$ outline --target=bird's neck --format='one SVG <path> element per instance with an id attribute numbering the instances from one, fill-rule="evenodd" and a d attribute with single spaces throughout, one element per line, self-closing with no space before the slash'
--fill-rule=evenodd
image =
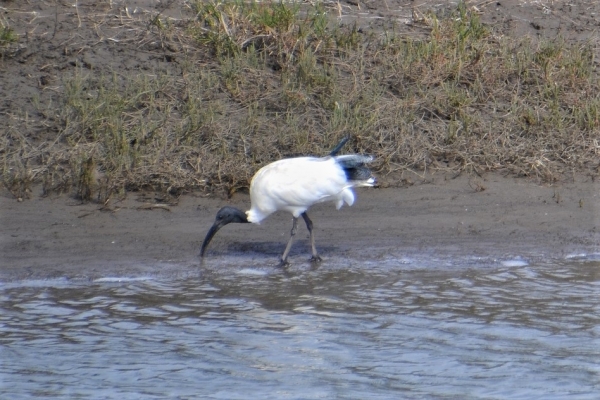
<path id="1" fill-rule="evenodd" d="M 233 222 L 244 223 L 248 223 L 253 222 L 248 219 L 247 212 L 245 212 L 237 208 L 233 207 L 230 207 L 235 210 L 235 213 L 237 217 Z"/>
<path id="2" fill-rule="evenodd" d="M 264 213 L 257 209 L 253 207 L 245 213 L 247 218 L 247 222 L 258 224 L 269 215 Z"/>

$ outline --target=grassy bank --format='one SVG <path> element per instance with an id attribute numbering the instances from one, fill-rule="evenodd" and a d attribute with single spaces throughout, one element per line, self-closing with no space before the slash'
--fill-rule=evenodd
<path id="1" fill-rule="evenodd" d="M 23 196 L 34 182 L 42 182 L 46 192 L 73 191 L 82 199 L 104 201 L 132 189 L 150 188 L 175 194 L 190 189 L 231 193 L 247 187 L 252 174 L 263 165 L 278 158 L 302 154 L 323 155 L 346 134 L 353 136 L 347 150 L 376 155 L 379 176 L 408 170 L 499 171 L 552 181 L 574 171 L 598 175 L 600 152 L 600 89 L 593 49 L 586 44 L 506 38 L 481 23 L 477 14 L 463 5 L 442 15 L 425 14 L 417 21 L 428 33 L 418 38 L 398 34 L 392 22 L 376 29 L 337 24 L 335 9 L 291 3 L 198 0 L 191 4 L 190 19 L 175 21 L 158 14 L 134 16 L 127 20 L 123 29 L 143 29 L 157 41 L 170 67 L 132 74 L 119 72 L 101 73 L 80 66 L 60 78 L 57 100 L 51 104 L 37 102 L 37 115 L 17 115 L 2 134 L 0 159 L 4 184 L 17 196 Z M 33 141 L 27 134 L 32 130 L 45 131 Z M 0 62 L 11 63 L 9 55 Z"/>

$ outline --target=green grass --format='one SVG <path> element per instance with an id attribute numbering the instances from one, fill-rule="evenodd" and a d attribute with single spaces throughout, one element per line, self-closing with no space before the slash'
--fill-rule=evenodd
<path id="1" fill-rule="evenodd" d="M 149 188 L 175 194 L 192 189 L 230 194 L 248 186 L 253 173 L 264 164 L 282 157 L 304 154 L 324 154 L 348 132 L 353 138 L 347 150 L 375 154 L 377 172 L 382 176 L 408 170 L 484 171 L 498 171 L 552 182 L 571 170 L 598 175 L 600 116 L 600 93 L 593 49 L 586 44 L 569 44 L 561 40 L 537 42 L 527 38 L 518 39 L 499 36 L 464 5 L 444 15 L 427 14 L 430 32 L 426 38 L 413 38 L 397 35 L 392 24 L 383 30 L 359 30 L 356 25 L 337 25 L 321 2 L 314 6 L 283 2 L 199 1 L 191 2 L 195 17 L 180 25 L 154 18 L 152 27 L 166 44 L 175 38 L 189 50 L 176 73 L 161 71 L 128 75 L 102 75 L 81 71 L 63 78 L 58 114 L 47 111 L 56 105 L 39 105 L 44 125 L 56 132 L 56 140 L 42 146 L 30 143 L 21 132 L 9 128 L 2 144 L 9 150 L 1 154 L 4 184 L 18 195 L 35 182 L 43 182 L 46 191 L 73 191 L 82 199 L 103 201 L 130 190 Z"/>
<path id="2" fill-rule="evenodd" d="M 17 36 L 11 28 L 7 26 L 3 26 L 1 27 L 0 28 L 0 47 L 5 47 L 10 44 L 13 43 L 17 42 L 18 38 Z"/>
<path id="3" fill-rule="evenodd" d="M 18 36 L 12 28 L 10 27 L 8 22 L 4 16 L 0 16 L 0 60 L 11 53 L 13 45 L 17 43 L 19 39 Z"/>

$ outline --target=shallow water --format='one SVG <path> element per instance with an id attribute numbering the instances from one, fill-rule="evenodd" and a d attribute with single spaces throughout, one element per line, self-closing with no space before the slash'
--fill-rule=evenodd
<path id="1" fill-rule="evenodd" d="M 325 264 L 316 269 L 301 265 L 285 272 L 271 267 L 192 267 L 187 276 L 106 277 L 92 281 L 49 280 L 0 283 L 0 398 L 103 398 L 126 399 L 150 398 L 295 399 L 338 398 L 366 399 L 421 398 L 597 399 L 600 391 L 600 260 L 592 258 L 576 258 L 549 262 L 529 262 L 523 259 L 450 261 L 387 260 L 381 263 L 332 266 Z"/>

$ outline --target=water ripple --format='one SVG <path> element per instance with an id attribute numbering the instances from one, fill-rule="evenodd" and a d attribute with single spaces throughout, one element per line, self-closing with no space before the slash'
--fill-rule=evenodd
<path id="1" fill-rule="evenodd" d="M 183 280 L 162 280 L 153 278 L 99 279 L 92 282 L 28 282 L 0 286 L 0 343 L 3 361 L 0 366 L 0 398 L 56 397 L 133 399 L 158 397 L 254 398 L 552 398 L 595 399 L 600 388 L 600 302 L 600 263 L 595 260 L 570 259 L 561 263 L 501 263 L 478 268 L 476 262 L 459 267 L 419 268 L 416 261 L 391 268 L 388 264 L 327 269 L 282 271 L 262 269 L 207 271 L 204 276 Z"/>

